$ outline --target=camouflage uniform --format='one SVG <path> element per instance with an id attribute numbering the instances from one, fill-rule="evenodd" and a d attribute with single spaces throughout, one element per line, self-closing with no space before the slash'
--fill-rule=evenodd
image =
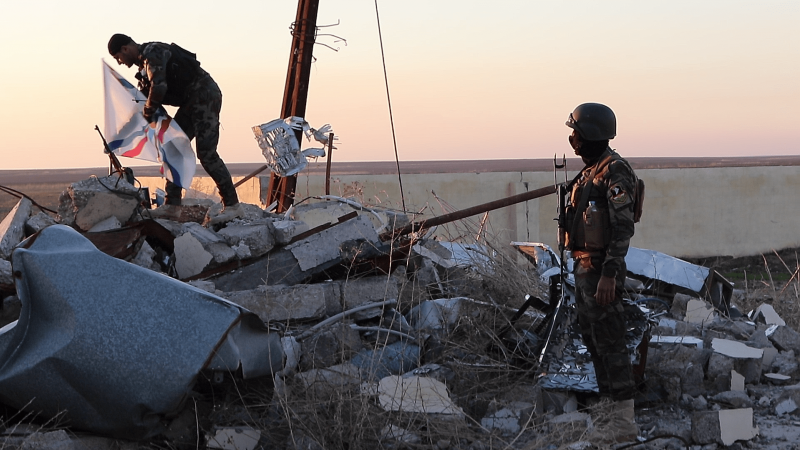
<path id="1" fill-rule="evenodd" d="M 575 259 L 573 272 L 575 277 L 578 317 L 584 341 L 592 356 L 600 393 L 611 396 L 614 400 L 632 399 L 636 391 L 629 354 L 625 343 L 626 325 L 623 316 L 622 296 L 626 270 L 625 259 L 634 230 L 633 192 L 636 178 L 628 163 L 609 147 L 598 159 L 585 167 L 571 183 L 571 207 L 574 211 L 587 184 L 592 168 L 598 166 L 588 199 L 596 204 L 601 212 L 604 247 L 588 245 L 582 226 L 583 219 L 580 213 L 576 214 L 577 225 L 573 226 L 574 236 L 569 236 L 569 247 Z M 604 306 L 598 305 L 595 298 L 598 284 L 602 275 L 614 278 L 616 282 L 615 297 L 611 304 Z M 610 162 L 604 162 L 610 156 Z"/>
<path id="2" fill-rule="evenodd" d="M 179 107 L 174 119 L 190 140 L 194 138 L 197 156 L 201 164 L 210 177 L 215 181 L 224 205 L 229 206 L 239 202 L 229 171 L 217 152 L 219 137 L 219 118 L 222 102 L 222 94 L 217 84 L 207 72 L 199 67 L 199 63 L 189 64 L 171 58 L 175 49 L 166 43 L 153 42 L 140 45 L 139 87 L 145 94 L 150 95 L 152 87 L 163 83 L 168 87 L 162 103 Z M 166 203 L 179 205 L 181 200 L 181 188 L 168 180 L 165 187 L 166 195 Z M 170 69 L 183 70 L 182 74 L 170 73 Z"/>

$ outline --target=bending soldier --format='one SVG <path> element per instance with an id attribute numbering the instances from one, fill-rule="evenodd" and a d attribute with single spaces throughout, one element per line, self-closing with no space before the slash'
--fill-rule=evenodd
<path id="1" fill-rule="evenodd" d="M 567 187 L 570 195 L 567 211 L 566 248 L 573 253 L 578 318 L 584 341 L 591 355 L 601 396 L 610 397 L 614 402 L 609 426 L 604 430 L 599 426 L 600 439 L 619 442 L 634 440 L 637 434 L 637 428 L 634 422 L 633 398 L 635 394 L 635 386 L 630 359 L 625 341 L 626 325 L 623 315 L 622 294 L 627 271 L 625 262 L 630 240 L 634 233 L 634 193 L 636 177 L 628 162 L 608 146 L 608 141 L 616 136 L 616 117 L 609 107 L 596 103 L 584 103 L 575 108 L 565 124 L 573 130 L 568 140 L 576 153 L 586 165 Z"/>
<path id="2" fill-rule="evenodd" d="M 108 52 L 121 65 L 131 67 L 135 63 L 139 70 L 136 77 L 139 81 L 139 89 L 148 97 L 144 109 L 144 117 L 151 122 L 162 103 L 179 107 L 174 119 L 190 140 L 194 138 L 198 160 L 216 184 L 223 204 L 223 212 L 211 219 L 210 223 L 219 223 L 242 216 L 242 210 L 229 171 L 217 152 L 219 137 L 219 118 L 222 102 L 222 94 L 217 84 L 207 72 L 201 68 L 194 54 L 177 45 L 158 42 L 145 43 L 140 45 L 124 34 L 113 34 L 108 43 Z M 182 189 L 168 180 L 165 187 L 166 194 L 165 205 L 181 205 Z"/>

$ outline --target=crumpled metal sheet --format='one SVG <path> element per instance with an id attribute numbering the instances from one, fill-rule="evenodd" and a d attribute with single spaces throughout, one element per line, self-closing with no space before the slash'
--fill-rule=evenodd
<path id="1" fill-rule="evenodd" d="M 20 319 L 0 330 L 0 399 L 3 403 L 50 417 L 63 413 L 69 424 L 75 428 L 127 439 L 143 439 L 159 433 L 164 416 L 178 412 L 201 369 L 240 370 L 246 376 L 261 376 L 280 370 L 283 356 L 279 336 L 270 332 L 256 316 L 239 306 L 179 281 L 104 254 L 76 231 L 66 226 L 57 225 L 49 227 L 14 251 L 12 261 L 17 291 L 22 304 Z"/>
<path id="2" fill-rule="evenodd" d="M 656 251 L 630 247 L 625 260 L 629 272 L 641 276 L 666 282 L 689 289 L 695 292 L 701 292 L 711 269 L 692 264 L 674 257 Z"/>

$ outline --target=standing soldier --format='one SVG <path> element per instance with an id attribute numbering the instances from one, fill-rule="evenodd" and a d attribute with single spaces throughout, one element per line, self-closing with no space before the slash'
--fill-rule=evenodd
<path id="1" fill-rule="evenodd" d="M 224 222 L 244 215 L 228 169 L 217 152 L 219 137 L 219 118 L 222 102 L 222 94 L 217 84 L 207 72 L 201 68 L 194 54 L 177 45 L 158 42 L 145 43 L 140 45 L 124 34 L 113 34 L 108 43 L 108 52 L 121 65 L 131 67 L 135 63 L 140 71 L 135 75 L 139 82 L 139 88 L 147 97 L 143 115 L 149 121 L 154 121 L 157 112 L 162 104 L 180 107 L 174 118 L 189 139 L 195 138 L 197 156 L 206 172 L 216 183 L 223 205 L 223 211 L 209 220 L 211 224 Z M 182 189 L 168 180 L 165 187 L 166 194 L 165 205 L 181 205 Z"/>
<path id="2" fill-rule="evenodd" d="M 608 397 L 613 401 L 610 416 L 596 428 L 596 439 L 610 443 L 636 440 L 638 430 L 634 420 L 634 405 L 635 385 L 630 357 L 625 343 L 626 325 L 623 315 L 622 294 L 627 271 L 625 262 L 630 240 L 634 233 L 634 197 L 637 178 L 627 161 L 607 145 L 616 136 L 616 118 L 612 110 L 603 104 L 585 103 L 576 107 L 565 124 L 573 130 L 568 140 L 576 153 L 586 165 L 568 186 L 570 198 L 567 210 L 566 249 L 571 250 L 574 261 L 574 272 L 578 319 L 584 341 L 591 355 L 601 396 Z"/>

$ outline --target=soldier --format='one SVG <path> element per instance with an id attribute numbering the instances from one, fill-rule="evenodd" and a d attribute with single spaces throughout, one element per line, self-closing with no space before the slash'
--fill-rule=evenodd
<path id="1" fill-rule="evenodd" d="M 576 107 L 565 124 L 573 130 L 568 140 L 576 153 L 586 165 L 568 186 L 570 198 L 567 210 L 566 247 L 573 254 L 578 319 L 584 341 L 591 355 L 601 396 L 608 397 L 613 401 L 611 414 L 605 427 L 599 425 L 596 438 L 611 442 L 633 441 L 638 433 L 634 420 L 633 398 L 636 392 L 630 359 L 625 341 L 626 327 L 623 315 L 622 294 L 627 271 L 625 262 L 630 240 L 634 233 L 634 193 L 636 177 L 628 162 L 607 145 L 616 136 L 616 118 L 612 110 L 603 104 L 585 103 Z"/>
<path id="2" fill-rule="evenodd" d="M 222 101 L 222 94 L 217 84 L 207 72 L 201 68 L 194 54 L 185 50 L 178 45 L 155 42 L 145 43 L 140 45 L 124 34 L 113 34 L 108 43 L 108 52 L 121 65 L 131 67 L 135 63 L 140 71 L 135 75 L 139 83 L 139 88 L 147 97 L 143 115 L 149 121 L 153 121 L 162 103 L 179 107 L 174 119 L 190 139 L 195 138 L 197 156 L 206 172 L 216 183 L 223 205 L 223 212 L 209 219 L 209 224 L 220 223 L 244 215 L 228 169 L 217 152 L 219 137 L 219 117 Z M 168 180 L 165 188 L 166 194 L 165 205 L 181 205 L 182 189 Z"/>

